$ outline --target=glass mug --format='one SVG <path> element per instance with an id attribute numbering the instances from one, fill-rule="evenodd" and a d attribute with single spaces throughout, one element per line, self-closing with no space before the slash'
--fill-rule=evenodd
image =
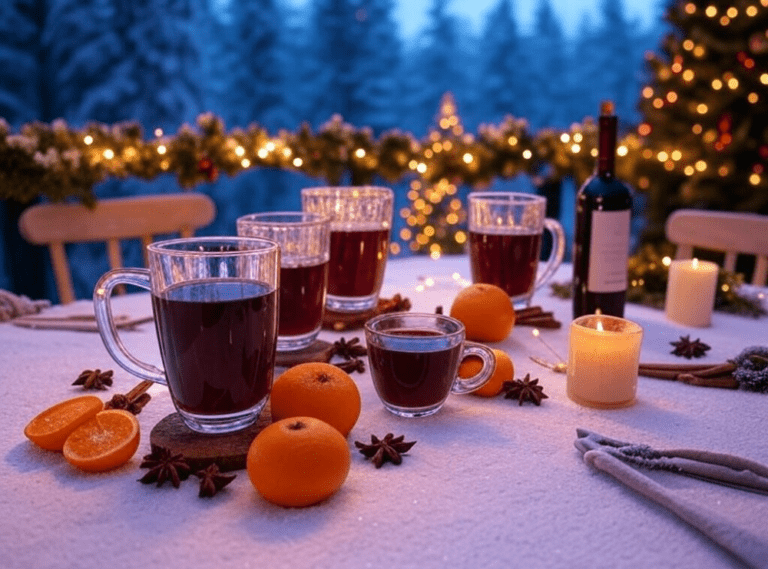
<path id="1" fill-rule="evenodd" d="M 315 341 L 321 328 L 327 288 L 329 257 L 330 218 L 324 215 L 302 212 L 271 212 L 246 215 L 237 219 L 237 233 L 241 236 L 266 238 L 278 242 L 281 252 L 279 314 L 277 351 L 282 352 L 298 350 L 308 347 Z"/>
<path id="2" fill-rule="evenodd" d="M 276 347 L 280 253 L 277 243 L 265 239 L 234 237 L 199 237 L 156 242 L 147 246 L 149 269 L 127 268 L 109 271 L 97 282 L 94 292 L 94 307 L 99 330 L 107 351 L 118 364 L 132 374 L 167 386 L 178 413 L 189 428 L 202 433 L 224 433 L 243 429 L 254 423 L 265 405 L 272 386 Z M 117 335 L 110 301 L 112 289 L 120 283 L 130 284 L 150 290 L 155 323 L 164 370 L 139 360 L 129 353 Z"/>
<path id="3" fill-rule="evenodd" d="M 394 195 L 391 189 L 371 186 L 347 187 L 327 187 L 305 188 L 301 190 L 302 206 L 303 211 L 328 215 L 331 219 L 330 256 L 326 307 L 330 310 L 344 312 L 365 312 L 376 307 L 385 271 L 393 212 Z"/>
<path id="4" fill-rule="evenodd" d="M 401 417 L 420 417 L 432 415 L 440 410 L 450 393 L 463 394 L 479 388 L 489 380 L 495 369 L 495 357 L 491 349 L 483 345 L 465 341 L 465 327 L 460 321 L 445 315 L 422 313 L 388 313 L 370 319 L 365 325 L 365 331 L 371 375 L 376 392 L 387 410 Z M 482 368 L 474 377 L 464 379 L 457 376 L 461 361 L 469 356 L 478 356 L 482 361 Z"/>
<path id="5" fill-rule="evenodd" d="M 565 236 L 561 224 L 553 219 L 545 218 L 546 201 L 544 197 L 525 193 L 503 192 L 474 192 L 469 194 L 469 251 L 472 279 L 474 283 L 484 283 L 496 285 L 506 291 L 512 302 L 529 304 L 534 292 L 548 281 L 562 262 L 565 250 Z M 543 263 L 542 271 L 538 271 L 543 229 L 550 231 L 553 237 L 553 244 L 549 258 Z"/>

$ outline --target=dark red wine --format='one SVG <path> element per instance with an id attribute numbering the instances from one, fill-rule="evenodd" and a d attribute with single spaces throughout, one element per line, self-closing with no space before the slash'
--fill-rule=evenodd
<path id="1" fill-rule="evenodd" d="M 199 415 L 236 413 L 252 408 L 268 395 L 271 387 L 275 356 L 277 295 L 275 290 L 262 283 L 233 280 L 186 282 L 167 289 L 161 297 L 153 295 L 152 299 L 161 352 L 170 391 L 180 410 Z"/>
<path id="2" fill-rule="evenodd" d="M 280 296 L 278 332 L 280 336 L 296 336 L 310 333 L 321 325 L 325 300 L 326 282 L 328 274 L 328 262 L 314 265 L 297 267 L 282 267 L 280 274 Z"/>
<path id="3" fill-rule="evenodd" d="M 511 297 L 528 294 L 534 284 L 541 250 L 541 234 L 497 234 L 481 233 L 469 231 L 469 241 L 472 282 L 492 284 L 502 288 Z"/>
<path id="4" fill-rule="evenodd" d="M 383 281 L 389 241 L 389 229 L 377 229 L 375 230 L 341 231 L 335 230 L 331 231 L 330 244 L 330 261 L 328 281 L 328 294 L 345 297 L 361 297 L 370 295 L 379 290 Z"/>
<path id="5" fill-rule="evenodd" d="M 597 171 L 580 189 L 577 195 L 573 259 L 573 318 L 597 312 L 608 315 L 623 317 L 626 297 L 632 197 L 629 188 L 615 177 L 614 170 L 617 120 L 611 103 L 603 103 L 599 123 L 599 141 Z"/>
<path id="6" fill-rule="evenodd" d="M 461 350 L 461 343 L 449 348 L 426 352 L 419 352 L 389 349 L 369 343 L 368 352 L 371 368 L 371 373 L 374 385 L 382 400 L 396 407 L 416 408 L 433 406 L 441 403 L 448 395 L 454 381 Z M 422 337 L 427 336 L 443 336 L 440 332 L 432 330 L 396 329 L 384 331 L 388 334 Z"/>

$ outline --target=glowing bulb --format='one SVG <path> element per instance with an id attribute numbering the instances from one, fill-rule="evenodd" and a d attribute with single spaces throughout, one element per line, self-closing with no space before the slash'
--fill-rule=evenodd
<path id="1" fill-rule="evenodd" d="M 86 135 L 83 140 L 86 145 L 90 145 L 92 144 L 94 140 L 92 136 L 90 135 Z"/>
<path id="2" fill-rule="evenodd" d="M 167 153 L 167 148 L 166 146 L 161 144 L 161 145 L 158 146 L 157 149 L 158 154 L 163 155 Z"/>
<path id="3" fill-rule="evenodd" d="M 533 154 L 532 153 L 530 150 L 526 149 L 527 150 L 524 150 L 522 154 L 523 158 L 527 160 L 531 159 Z"/>
<path id="4" fill-rule="evenodd" d="M 238 145 L 235 149 L 235 154 L 239 157 L 240 157 L 244 156 L 245 152 L 245 150 L 243 146 Z"/>
<path id="5" fill-rule="evenodd" d="M 115 155 L 114 151 L 111 149 L 105 149 L 103 152 L 104 159 L 105 158 L 109 160 L 113 159 Z"/>

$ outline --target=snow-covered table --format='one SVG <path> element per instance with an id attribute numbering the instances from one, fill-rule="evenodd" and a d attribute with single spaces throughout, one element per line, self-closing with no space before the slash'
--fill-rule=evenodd
<path id="1" fill-rule="evenodd" d="M 353 454 L 351 472 L 341 491 L 323 504 L 304 509 L 284 509 L 265 502 L 254 491 L 245 472 L 213 499 L 199 499 L 197 479 L 192 477 L 179 488 L 139 484 L 141 457 L 149 452 L 148 432 L 173 409 L 166 390 L 158 385 L 151 388 L 152 400 L 139 416 L 143 438 L 138 453 L 123 468 L 103 474 L 84 474 L 69 466 L 59 454 L 38 449 L 25 438 L 22 430 L 31 417 L 56 401 L 82 393 L 70 383 L 85 368 L 115 369 L 115 385 L 102 396 L 128 391 L 138 380 L 114 365 L 96 333 L 30 330 L 4 323 L 0 329 L 0 565 L 9 569 L 247 567 L 280 568 L 451 567 L 702 568 L 741 566 L 739 561 L 682 521 L 585 464 L 573 444 L 577 427 L 659 448 L 686 447 L 732 453 L 768 464 L 768 395 L 700 387 L 640 377 L 637 404 L 623 410 L 601 411 L 578 406 L 565 396 L 565 377 L 534 364 L 528 356 L 554 357 L 527 327 L 516 327 L 508 340 L 497 345 L 512 356 L 518 377 L 537 376 L 549 396 L 540 407 L 499 399 L 454 395 L 435 417 L 406 420 L 387 413 L 377 399 L 368 373 L 354 374 L 363 398 L 362 414 L 349 439 Z M 666 321 L 663 312 L 628 304 L 626 316 L 644 326 L 641 361 L 682 361 L 671 354 L 669 342 L 689 333 L 712 346 L 703 362 L 724 362 L 749 345 L 768 345 L 768 321 L 715 313 L 711 329 L 687 329 Z M 398 292 L 412 299 L 414 310 L 433 312 L 438 304 L 448 309 L 458 287 L 452 275 L 469 276 L 465 256 L 432 261 L 423 257 L 389 261 L 383 296 Z M 768 498 L 670 474 L 655 473 L 657 481 L 767 536 Z M 389 432 L 418 441 L 399 468 L 387 463 L 378 471 L 353 448 L 353 442 Z M 542 291 L 533 298 L 565 324 L 558 330 L 541 330 L 541 337 L 565 358 L 571 305 Z M 159 362 L 152 323 L 121 335 L 128 346 L 147 359 Z M 130 295 L 116 299 L 116 313 L 151 314 L 148 295 Z M 88 312 L 91 303 L 83 301 L 48 312 Z M 359 332 L 321 333 L 328 340 L 363 335 Z M 567 280 L 567 266 L 555 280 Z"/>

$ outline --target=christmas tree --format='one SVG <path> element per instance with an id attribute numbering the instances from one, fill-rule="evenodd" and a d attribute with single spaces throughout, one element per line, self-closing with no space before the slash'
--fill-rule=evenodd
<path id="1" fill-rule="evenodd" d="M 670 212 L 682 207 L 754 212 L 768 214 L 768 175 L 765 171 L 768 157 L 768 0 L 675 0 L 668 9 L 666 19 L 674 27 L 662 42 L 661 52 L 647 58 L 652 77 L 642 91 L 640 106 L 643 118 L 637 133 L 645 140 L 637 185 L 648 197 L 646 239 L 655 240 L 663 236 L 663 224 Z"/>
<path id="2" fill-rule="evenodd" d="M 405 220 L 407 226 L 400 231 L 400 238 L 408 243 L 410 251 L 416 253 L 427 253 L 433 258 L 439 258 L 442 254 L 463 252 L 467 234 L 458 228 L 466 221 L 466 215 L 461 198 L 458 194 L 457 182 L 444 176 L 432 180 L 426 163 L 416 167 L 422 175 L 420 179 L 412 180 L 407 196 L 411 204 L 410 208 L 403 208 L 400 213 Z M 451 93 L 445 93 L 442 98 L 437 116 L 437 128 L 432 130 L 429 135 L 432 144 L 425 143 L 424 159 L 443 164 L 439 171 L 450 172 L 452 162 L 473 160 L 471 154 L 465 151 L 468 141 L 459 118 L 455 101 Z"/>

